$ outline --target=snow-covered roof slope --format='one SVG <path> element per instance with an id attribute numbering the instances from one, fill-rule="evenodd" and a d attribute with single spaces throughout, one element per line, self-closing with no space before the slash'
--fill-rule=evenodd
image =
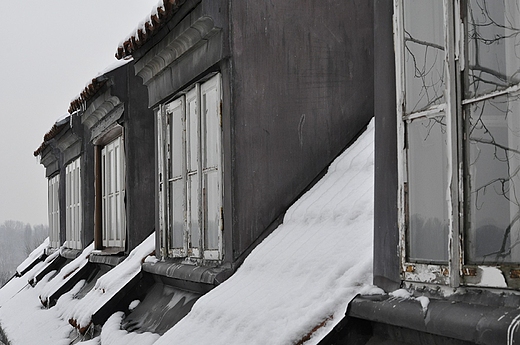
<path id="1" fill-rule="evenodd" d="M 46 238 L 37 248 L 33 250 L 25 260 L 17 267 L 16 272 L 19 274 L 26 271 L 29 266 L 36 260 L 37 260 L 43 256 L 46 248 L 49 246 L 49 238 Z"/>
<path id="2" fill-rule="evenodd" d="M 70 325 L 59 317 L 58 309 L 43 309 L 38 297 L 42 289 L 54 272 L 50 272 L 34 289 L 28 283 L 16 294 L 0 306 L 0 327 L 12 345 L 36 344 L 49 345 L 66 345 L 70 343 L 69 336 L 71 329 Z M 27 282 L 27 274 L 23 276 L 14 279 Z M 0 291 L 4 291 L 4 287 Z"/>
<path id="3" fill-rule="evenodd" d="M 150 333 L 142 334 L 130 333 L 118 329 L 123 314 L 117 312 L 103 325 L 102 335 L 84 344 L 150 344 L 193 343 L 195 333 L 197 344 L 315 344 L 336 325 L 344 315 L 348 302 L 358 293 L 382 293 L 381 289 L 371 286 L 372 276 L 374 144 L 374 126 L 372 122 L 358 140 L 331 165 L 327 174 L 308 192 L 289 209 L 282 224 L 250 254 L 238 271 L 229 279 L 199 299 L 189 314 L 161 337 Z M 0 304 L 0 325 L 12 344 L 68 344 L 71 330 L 68 320 L 73 317 L 79 326 L 87 326 L 94 312 L 140 271 L 142 260 L 155 249 L 153 233 L 121 263 L 98 280 L 95 287 L 81 300 L 74 299 L 74 295 L 81 287 L 82 281 L 69 292 L 61 296 L 54 308 L 42 309 L 39 299 L 52 272 L 33 288 L 24 283 L 38 266 L 22 277 L 12 280 L 14 289 L 8 288 L 9 298 Z"/>
<path id="4" fill-rule="evenodd" d="M 66 314 L 68 319 L 73 319 L 79 329 L 86 327 L 90 324 L 92 315 L 96 312 L 140 272 L 142 262 L 155 250 L 155 234 L 152 234 L 132 251 L 126 259 L 100 278 L 96 283 L 94 288 L 90 291 L 70 310 Z"/>
<path id="5" fill-rule="evenodd" d="M 51 281 L 49 281 L 43 289 L 40 295 L 40 299 L 46 306 L 48 302 L 48 298 L 60 288 L 68 281 L 73 278 L 75 273 L 79 272 L 81 268 L 85 266 L 88 262 L 89 257 L 94 248 L 94 244 L 92 242 L 89 246 L 84 249 L 82 253 L 71 262 L 61 269 Z"/>
<path id="6" fill-rule="evenodd" d="M 310 339 L 309 343 L 316 342 L 330 330 L 344 315 L 348 302 L 358 293 L 381 292 L 371 285 L 372 277 L 374 144 L 374 126 L 372 121 L 365 133 L 331 165 L 326 176 L 289 209 L 282 224 L 250 254 L 238 271 L 228 280 L 198 300 L 189 314 L 154 344 L 158 345 L 174 343 L 190 343 L 197 333 L 197 344 L 293 344 Z"/>
<path id="7" fill-rule="evenodd" d="M 0 290 L 0 308 L 28 285 L 28 277 L 32 278 L 36 272 L 40 271 L 46 263 L 43 260 L 45 250 L 49 244 L 49 238 L 46 238 L 37 248 L 33 250 L 25 260 L 17 267 L 16 271 L 18 276 L 11 278 Z"/>

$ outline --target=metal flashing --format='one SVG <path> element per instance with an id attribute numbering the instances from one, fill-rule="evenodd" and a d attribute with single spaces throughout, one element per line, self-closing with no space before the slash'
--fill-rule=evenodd
<path id="1" fill-rule="evenodd" d="M 414 299 L 395 298 L 388 295 L 379 295 L 375 296 L 358 296 L 350 302 L 347 316 L 420 332 L 428 336 L 441 336 L 463 341 L 486 345 L 507 344 L 508 337 L 515 336 L 520 336 L 518 329 L 514 329 L 512 335 L 510 327 L 520 316 L 520 309 L 512 306 L 500 305 L 495 302 L 491 305 L 479 304 L 460 300 L 440 299 L 430 298 L 430 302 L 425 310 L 418 301 Z"/>
<path id="2" fill-rule="evenodd" d="M 193 265 L 183 263 L 167 262 L 148 263 L 144 263 L 142 267 L 143 271 L 166 278 L 173 285 L 182 288 L 190 290 L 208 291 L 221 283 L 231 276 L 232 270 L 228 268 L 220 267 L 213 267 Z M 201 290 L 197 289 L 198 286 Z"/>

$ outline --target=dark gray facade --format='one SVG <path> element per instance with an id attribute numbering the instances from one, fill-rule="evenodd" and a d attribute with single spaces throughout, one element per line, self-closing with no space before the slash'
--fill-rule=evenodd
<path id="1" fill-rule="evenodd" d="M 393 0 L 375 0 L 374 5 L 374 98 L 378 101 L 374 102 L 376 134 L 375 141 L 375 169 L 374 224 L 374 283 L 387 291 L 392 291 L 400 287 L 399 258 L 398 254 L 399 238 L 399 232 L 397 226 L 397 186 L 398 182 L 397 171 L 397 130 L 395 60 L 393 33 Z"/>
<path id="2" fill-rule="evenodd" d="M 64 243 L 67 229 L 66 214 L 66 166 L 80 156 L 81 182 L 81 242 L 83 249 L 95 239 L 96 217 L 101 211 L 96 203 L 96 151 L 106 138 L 111 138 L 113 128 L 119 128 L 124 137 L 125 173 L 125 189 L 126 245 L 123 252 L 128 253 L 154 231 L 154 177 L 153 173 L 154 159 L 154 135 L 153 112 L 148 108 L 147 92 L 140 79 L 134 75 L 132 63 L 128 63 L 107 72 L 103 75 L 95 78 L 76 101 L 72 102 L 69 110 L 72 114 L 55 125 L 41 146 L 34 154 L 41 156 L 41 162 L 46 168 L 46 177 L 52 177 L 59 173 L 60 243 Z"/>
<path id="3" fill-rule="evenodd" d="M 147 93 L 139 78 L 134 75 L 132 61 L 106 73 L 96 79 L 103 85 L 94 94 L 85 98 L 83 108 L 81 112 L 81 122 L 85 127 L 87 135 L 86 145 L 92 152 L 92 158 L 97 147 L 101 147 L 114 137 L 111 133 L 116 127 L 120 129 L 124 138 L 125 184 L 126 242 L 125 254 L 127 254 L 144 240 L 154 229 L 154 197 L 153 192 L 154 184 L 153 167 L 154 163 L 153 114 L 147 107 Z M 89 185 L 93 192 L 91 199 L 94 204 L 95 184 L 96 173 L 93 161 L 90 170 L 86 173 Z M 94 232 L 96 210 L 93 206 L 87 216 L 92 218 L 91 227 Z"/>
<path id="4" fill-rule="evenodd" d="M 373 7 L 370 1 L 307 1 L 303 4 L 297 1 L 273 1 L 266 3 L 251 1 L 200 1 L 188 0 L 175 9 L 174 14 L 155 35 L 133 52 L 136 74 L 142 77 L 148 89 L 150 107 L 157 109 L 194 83 L 217 73 L 221 74 L 222 87 L 223 243 L 221 265 L 236 268 L 247 254 L 281 222 L 285 211 L 315 180 L 338 154 L 362 131 L 373 115 Z"/>
<path id="5" fill-rule="evenodd" d="M 58 122 L 52 130 L 53 132 L 50 139 L 44 141 L 43 149 L 39 154 L 41 158 L 41 162 L 46 168 L 46 177 L 49 178 L 59 174 L 59 224 L 60 232 L 59 239 L 61 244 L 65 243 L 66 239 L 67 224 L 66 219 L 66 191 L 65 187 L 66 183 L 66 166 L 80 157 L 82 205 L 82 214 L 80 228 L 80 240 L 83 248 L 93 241 L 93 200 L 94 196 L 93 183 L 93 176 L 87 172 L 93 168 L 93 150 L 88 144 L 88 134 L 82 124 L 78 114 L 73 114 Z"/>

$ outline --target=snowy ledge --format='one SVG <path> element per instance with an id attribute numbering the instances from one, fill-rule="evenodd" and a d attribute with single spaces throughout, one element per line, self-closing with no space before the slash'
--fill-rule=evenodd
<path id="1" fill-rule="evenodd" d="M 183 289 L 200 293 L 205 293 L 209 291 L 214 287 L 218 285 L 230 277 L 233 273 L 231 269 L 189 265 L 180 263 L 168 262 L 159 262 L 155 263 L 145 262 L 142 267 L 143 271 L 166 278 L 170 285 Z"/>

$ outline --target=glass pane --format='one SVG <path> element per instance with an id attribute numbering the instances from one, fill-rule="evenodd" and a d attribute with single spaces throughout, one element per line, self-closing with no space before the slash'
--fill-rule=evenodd
<path id="1" fill-rule="evenodd" d="M 198 188 L 198 174 L 193 175 L 188 177 L 189 206 L 189 213 L 188 217 L 189 221 L 190 243 L 189 246 L 191 248 L 198 248 L 200 239 L 199 214 L 199 201 L 198 197 L 199 193 Z"/>
<path id="2" fill-rule="evenodd" d="M 408 125 L 408 158 L 411 163 L 408 168 L 409 179 L 408 188 L 408 204 L 409 214 L 408 249 L 409 260 L 418 262 L 439 263 L 447 262 L 448 256 L 448 236 L 447 185 L 448 161 L 446 151 L 446 128 L 444 116 L 433 118 L 422 118 L 414 121 Z"/>
<path id="3" fill-rule="evenodd" d="M 520 1 L 504 0 L 467 0 L 467 24 L 466 28 L 468 41 L 468 78 L 466 88 L 466 97 L 468 98 L 481 95 L 492 91 L 505 88 L 520 81 L 519 71 L 520 67 L 520 48 L 519 44 L 520 20 Z"/>
<path id="4" fill-rule="evenodd" d="M 519 96 L 509 96 L 505 95 L 473 104 L 466 109 L 469 113 L 468 134 L 469 140 L 468 175 L 469 205 L 468 230 L 466 236 L 466 257 L 469 263 L 508 262 L 520 262 L 520 228 L 519 224 L 520 212 L 520 107 Z"/>
<path id="5" fill-rule="evenodd" d="M 203 130 L 204 142 L 205 146 L 203 164 L 203 168 L 218 166 L 220 159 L 219 155 L 220 151 L 219 133 L 220 129 L 219 122 L 219 105 L 218 90 L 214 81 L 211 80 L 204 85 L 203 84 L 202 93 L 202 106 L 203 122 L 204 126 Z M 207 88 L 209 85 L 211 88 Z"/>
<path id="6" fill-rule="evenodd" d="M 186 116 L 187 126 L 186 130 L 187 132 L 187 144 L 187 167 L 188 171 L 194 171 L 198 169 L 198 144 L 199 140 L 198 127 L 198 120 L 196 97 L 196 93 L 193 91 L 188 94 L 187 100 L 187 112 Z"/>
<path id="7" fill-rule="evenodd" d="M 184 211 L 185 207 L 184 206 L 184 189 L 185 179 L 177 180 L 171 183 L 171 200 L 172 224 L 173 229 L 172 240 L 171 248 L 176 249 L 180 249 L 184 248 L 184 224 L 185 226 Z"/>
<path id="8" fill-rule="evenodd" d="M 406 113 L 421 111 L 444 102 L 444 91 L 445 87 L 444 74 L 444 35 L 443 0 L 404 0 L 404 44 L 405 48 L 404 57 L 406 104 Z"/>
<path id="9" fill-rule="evenodd" d="M 206 200 L 207 208 L 205 211 L 205 225 L 206 229 L 205 245 L 205 249 L 218 249 L 218 237 L 220 218 L 221 197 L 220 188 L 220 171 L 214 170 L 205 174 L 206 194 Z"/>
<path id="10" fill-rule="evenodd" d="M 185 119 L 183 105 L 183 97 L 173 102 L 169 105 L 171 113 L 170 123 L 171 123 L 171 149 L 172 160 L 173 166 L 171 167 L 172 171 L 170 178 L 182 176 L 183 172 L 183 163 L 184 139 L 183 135 L 184 131 L 184 123 Z"/>

